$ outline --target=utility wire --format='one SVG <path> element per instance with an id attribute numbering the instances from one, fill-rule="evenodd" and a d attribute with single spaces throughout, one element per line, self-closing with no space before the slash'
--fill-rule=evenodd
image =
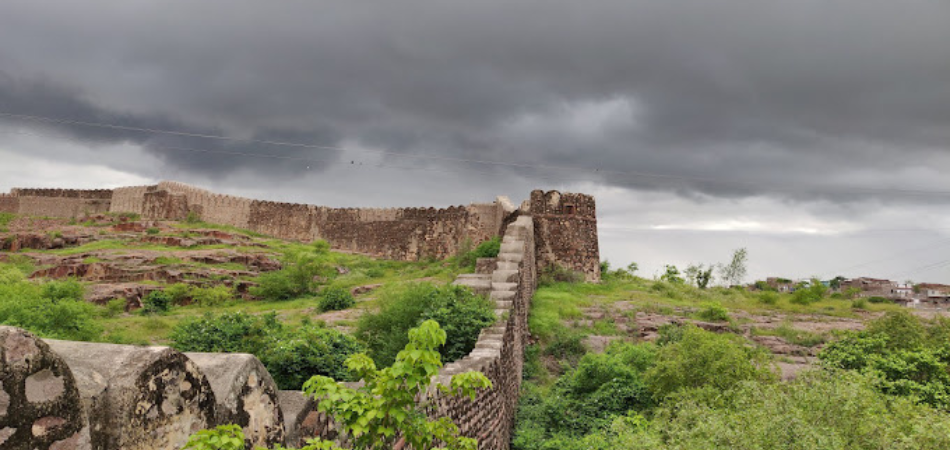
<path id="1" fill-rule="evenodd" d="M 763 191 L 818 192 L 833 192 L 859 194 L 893 194 L 919 196 L 950 196 L 950 191 L 911 189 L 891 189 L 856 187 L 813 187 L 804 189 L 800 186 L 786 186 L 770 183 L 766 184 L 747 181 L 698 176 L 665 174 L 635 171 L 624 171 L 576 166 L 569 166 L 462 158 L 427 154 L 406 153 L 375 149 L 347 149 L 342 147 L 295 142 L 248 138 L 175 130 L 148 128 L 106 123 L 81 121 L 5 112 L 0 112 L 0 117 L 4 117 L 39 122 L 158 134 L 238 142 L 255 143 L 265 145 L 333 151 L 353 151 L 370 152 L 388 156 L 508 167 L 581 172 L 628 178 L 649 178 L 700 182 L 741 187 L 746 189 Z"/>

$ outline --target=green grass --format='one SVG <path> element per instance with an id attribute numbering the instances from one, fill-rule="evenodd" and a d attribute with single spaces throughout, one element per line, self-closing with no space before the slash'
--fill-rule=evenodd
<path id="1" fill-rule="evenodd" d="M 772 329 L 764 328 L 753 328 L 751 332 L 755 335 L 768 336 L 775 336 L 783 338 L 788 343 L 805 347 L 814 347 L 828 341 L 829 337 L 827 334 L 795 329 L 787 322 L 776 328 Z"/>
<path id="2" fill-rule="evenodd" d="M 179 222 L 172 225 L 173 227 L 184 230 L 212 229 L 229 232 L 236 234 L 240 234 L 252 237 L 263 238 L 269 237 L 267 235 L 257 232 L 228 225 L 215 224 L 206 222 L 199 221 L 197 222 Z"/>
<path id="3" fill-rule="evenodd" d="M 16 219 L 17 215 L 13 213 L 2 212 L 0 215 L 0 232 L 7 232 L 9 223 L 15 219 Z"/>

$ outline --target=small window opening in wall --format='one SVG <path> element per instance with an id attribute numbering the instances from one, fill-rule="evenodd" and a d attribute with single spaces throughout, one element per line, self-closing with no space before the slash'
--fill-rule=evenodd
<path id="1" fill-rule="evenodd" d="M 570 204 L 566 205 L 565 206 L 565 214 L 570 215 L 574 215 L 575 213 L 575 206 L 573 205 L 568 205 Z"/>

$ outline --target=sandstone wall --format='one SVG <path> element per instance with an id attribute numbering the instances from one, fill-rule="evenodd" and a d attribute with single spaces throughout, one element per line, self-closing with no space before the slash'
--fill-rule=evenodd
<path id="1" fill-rule="evenodd" d="M 113 192 L 112 200 L 110 206 L 109 212 L 118 213 L 124 212 L 129 213 L 144 214 L 144 199 L 145 193 L 149 190 L 150 186 L 136 186 L 128 187 L 116 188 Z"/>
<path id="2" fill-rule="evenodd" d="M 596 282 L 600 280 L 600 264 L 595 199 L 586 194 L 562 193 L 555 191 L 544 192 L 536 190 L 531 193 L 527 212 L 533 216 L 537 246 L 536 256 L 540 270 L 555 265 L 559 265 L 569 269 L 584 273 L 587 281 Z"/>
<path id="3" fill-rule="evenodd" d="M 8 194 L 0 194 L 0 213 L 18 213 L 19 209 L 19 198 L 15 196 Z"/>
<path id="4" fill-rule="evenodd" d="M 93 198 L 61 197 L 30 196 L 18 195 L 19 205 L 18 213 L 23 215 L 58 217 L 75 218 L 93 214 L 109 212 L 109 200 Z"/>

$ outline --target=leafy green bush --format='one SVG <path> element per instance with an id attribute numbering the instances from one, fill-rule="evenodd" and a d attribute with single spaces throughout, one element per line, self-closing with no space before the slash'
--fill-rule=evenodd
<path id="1" fill-rule="evenodd" d="M 775 305 L 778 301 L 780 297 L 778 293 L 774 291 L 763 291 L 758 295 L 758 299 L 761 303 L 769 305 Z"/>
<path id="2" fill-rule="evenodd" d="M 323 311 L 341 310 L 349 308 L 355 305 L 355 300 L 349 290 L 341 287 L 329 287 L 323 291 L 319 303 L 319 308 Z"/>
<path id="3" fill-rule="evenodd" d="M 320 278 L 329 278 L 335 274 L 335 269 L 321 256 L 325 251 L 317 244 L 325 241 L 317 241 L 314 245 L 314 252 L 301 252 L 288 255 L 283 261 L 284 266 L 281 270 L 262 274 L 256 280 L 258 285 L 251 288 L 251 294 L 266 300 L 285 300 L 313 294 Z"/>
<path id="4" fill-rule="evenodd" d="M 89 341 L 99 338 L 103 330 L 95 321 L 99 311 L 96 306 L 82 300 L 82 285 L 73 280 L 48 282 L 40 285 L 26 280 L 26 276 L 17 266 L 9 264 L 0 264 L 0 323 L 26 329 L 42 337 L 61 339 Z"/>
<path id="5" fill-rule="evenodd" d="M 212 287 L 191 287 L 189 294 L 193 300 L 195 302 L 202 306 L 216 306 L 232 300 L 234 297 L 234 292 L 230 287 L 223 285 L 216 285 Z"/>
<path id="6" fill-rule="evenodd" d="M 160 229 L 156 227 L 151 227 L 147 229 L 146 232 L 149 235 L 156 235 L 160 233 Z"/>
<path id="7" fill-rule="evenodd" d="M 867 301 L 871 303 L 879 304 L 884 303 L 891 303 L 891 300 L 888 299 L 884 297 L 876 296 L 872 296 L 867 298 Z"/>
<path id="8" fill-rule="evenodd" d="M 863 298 L 858 298 L 853 300 L 852 301 L 852 308 L 857 309 L 863 310 L 867 308 L 868 304 L 868 300 Z"/>
<path id="9" fill-rule="evenodd" d="M 269 335 L 264 349 L 259 357 L 281 389 L 300 389 L 306 380 L 315 375 L 322 375 L 341 380 L 352 380 L 352 374 L 346 369 L 344 362 L 350 356 L 364 351 L 365 347 L 352 337 L 333 329 L 323 328 L 315 324 L 306 324 L 296 328 L 284 327 L 282 331 Z"/>
<path id="10" fill-rule="evenodd" d="M 439 322 L 448 335 L 447 342 L 440 350 L 446 362 L 454 361 L 468 354 L 472 349 L 482 328 L 494 323 L 496 319 L 492 303 L 483 297 L 475 295 L 469 288 L 454 285 L 438 286 L 428 283 L 413 283 L 396 290 L 384 292 L 379 299 L 380 311 L 362 315 L 357 326 L 356 336 L 368 346 L 370 355 L 379 367 L 389 366 L 407 342 L 407 331 L 429 318 Z"/>
<path id="11" fill-rule="evenodd" d="M 818 355 L 824 366 L 855 371 L 871 376 L 875 387 L 883 393 L 910 397 L 937 408 L 950 411 L 950 347 L 941 329 L 942 323 L 938 321 L 927 326 L 911 314 L 902 311 L 889 313 L 871 322 L 865 331 L 847 333 L 840 339 L 826 346 Z"/>
<path id="12" fill-rule="evenodd" d="M 837 450 L 922 449 L 950 448 L 950 417 L 925 406 L 915 405 L 906 399 L 895 399 L 876 392 L 870 379 L 856 375 L 818 371 L 801 376 L 787 383 L 745 383 L 728 392 L 704 391 L 687 391 L 658 410 L 652 422 L 635 415 L 615 420 L 609 428 L 570 443 L 577 448 L 605 450 L 610 449 L 650 450 L 705 449 Z"/>
<path id="13" fill-rule="evenodd" d="M 776 374 L 772 371 L 770 354 L 763 350 L 747 347 L 740 337 L 729 334 L 718 334 L 705 331 L 693 326 L 684 326 L 681 340 L 659 347 L 656 364 L 645 373 L 645 379 L 657 397 L 661 399 L 682 389 L 710 386 L 716 389 L 725 390 L 734 387 L 740 382 L 752 380 L 761 380 L 766 381 L 776 379 Z"/>
<path id="14" fill-rule="evenodd" d="M 186 320 L 174 328 L 170 337 L 173 347 L 181 351 L 212 352 L 231 352 L 252 353 L 260 359 L 281 389 L 300 389 L 306 379 L 315 374 L 331 376 L 341 379 L 348 379 L 348 375 L 342 363 L 349 355 L 362 352 L 365 348 L 353 338 L 335 330 L 308 323 L 293 327 L 284 326 L 279 323 L 274 313 L 258 316 L 237 312 L 217 315 L 207 314 L 201 318 Z"/>
<path id="15" fill-rule="evenodd" d="M 553 338 L 544 350 L 545 355 L 556 357 L 556 359 L 574 364 L 587 352 L 583 342 L 584 335 L 576 331 L 570 330 L 564 327 L 554 334 Z"/>
<path id="16" fill-rule="evenodd" d="M 163 313 L 168 311 L 172 302 L 170 296 L 161 290 L 157 290 L 151 292 L 144 297 L 142 301 L 142 313 L 147 314 L 154 314 Z"/>
<path id="17" fill-rule="evenodd" d="M 165 287 L 164 291 L 174 305 L 182 305 L 187 301 L 191 299 L 191 292 L 192 288 L 190 285 L 182 283 L 175 283 Z"/>
<path id="18" fill-rule="evenodd" d="M 386 274 L 384 270 L 380 268 L 372 267 L 374 268 L 370 268 L 365 271 L 365 275 L 369 278 L 381 278 L 385 276 Z"/>
<path id="19" fill-rule="evenodd" d="M 728 321 L 729 317 L 728 310 L 719 303 L 708 302 L 703 304 L 701 309 L 697 313 L 697 317 L 706 321 Z"/>
<path id="20" fill-rule="evenodd" d="M 797 286 L 795 291 L 792 294 L 790 301 L 795 304 L 808 305 L 819 301 L 823 299 L 827 292 L 827 288 L 820 280 L 812 279 L 808 284 L 802 283 Z"/>

